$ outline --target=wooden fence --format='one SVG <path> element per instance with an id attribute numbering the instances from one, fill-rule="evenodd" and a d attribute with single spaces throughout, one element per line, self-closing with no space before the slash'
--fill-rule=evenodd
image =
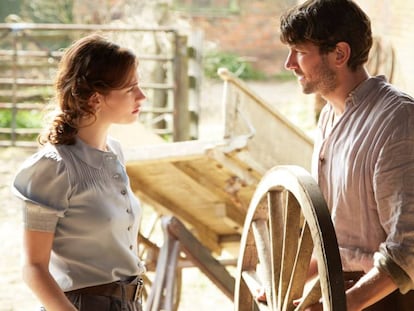
<path id="1" fill-rule="evenodd" d="M 112 40 L 130 48 L 139 56 L 140 67 L 144 68 L 141 85 L 148 98 L 143 106 L 140 121 L 158 133 L 173 141 L 179 141 L 196 138 L 197 134 L 194 130 L 198 126 L 191 126 L 191 122 L 195 122 L 198 103 L 193 101 L 199 97 L 193 94 L 197 91 L 197 79 L 189 76 L 189 64 L 197 58 L 189 59 L 188 55 L 197 55 L 199 51 L 188 46 L 188 38 L 180 34 L 176 29 L 163 27 L 151 28 L 121 27 L 98 25 L 39 24 L 10 23 L 12 24 L 0 24 L 0 146 L 36 146 L 35 138 L 40 130 L 40 113 L 53 98 L 53 81 L 58 62 L 62 54 L 62 50 L 75 40 L 90 32 L 98 32 L 109 36 Z"/>

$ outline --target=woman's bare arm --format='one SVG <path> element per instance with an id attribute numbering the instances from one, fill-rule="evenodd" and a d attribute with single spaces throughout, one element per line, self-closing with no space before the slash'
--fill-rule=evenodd
<path id="1" fill-rule="evenodd" d="M 26 230 L 24 231 L 23 248 L 24 258 L 22 274 L 23 272 L 23 279 L 25 282 L 38 298 L 47 311 L 76 311 L 76 309 L 66 297 L 49 272 L 49 263 L 54 235 L 55 233 Z"/>

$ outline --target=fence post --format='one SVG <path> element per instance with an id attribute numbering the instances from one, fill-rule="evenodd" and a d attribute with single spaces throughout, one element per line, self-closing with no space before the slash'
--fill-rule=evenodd
<path id="1" fill-rule="evenodd" d="M 18 30 L 17 32 L 16 30 L 12 32 L 13 36 L 13 58 L 12 56 L 13 62 L 12 73 L 13 81 L 12 90 L 12 94 L 11 125 L 10 123 L 11 129 L 11 133 L 10 131 L 11 139 L 11 146 L 15 146 L 16 144 L 17 137 L 16 133 L 17 123 L 17 89 L 18 61 L 18 44 L 17 40 L 18 34 Z"/>
<path id="2" fill-rule="evenodd" d="M 180 141 L 189 140 L 189 123 L 188 92 L 188 67 L 187 44 L 187 37 L 179 34 L 175 32 L 175 48 L 174 73 L 174 101 L 173 124 L 173 141 Z"/>

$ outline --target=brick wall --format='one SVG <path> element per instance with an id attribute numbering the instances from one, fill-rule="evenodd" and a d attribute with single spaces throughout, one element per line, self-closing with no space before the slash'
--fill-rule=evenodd
<path id="1" fill-rule="evenodd" d="M 222 50 L 235 53 L 241 56 L 245 56 L 253 59 L 252 64 L 257 68 L 269 74 L 273 74 L 283 70 L 283 63 L 288 50 L 280 43 L 278 32 L 280 14 L 286 8 L 295 3 L 295 0 L 274 1 L 264 0 L 239 0 L 239 5 L 240 9 L 239 14 L 223 16 L 194 16 L 190 17 L 192 24 L 203 30 L 205 39 L 216 44 Z"/>
<path id="2" fill-rule="evenodd" d="M 233 52 L 243 56 L 249 56 L 255 58 L 254 66 L 270 74 L 274 74 L 282 71 L 284 62 L 287 52 L 286 47 L 279 42 L 279 15 L 287 8 L 299 1 L 293 0 L 276 1 L 264 0 L 239 0 L 240 11 L 238 15 L 223 16 L 219 17 L 194 16 L 189 19 L 197 27 L 201 28 L 204 32 L 205 39 L 215 43 L 223 50 Z M 414 94 L 414 75 L 410 74 L 414 71 L 414 60 L 412 48 L 414 44 L 414 1 L 400 0 L 356 0 L 371 18 L 374 35 L 382 38 L 383 43 L 388 43 L 392 45 L 396 53 L 396 75 L 394 81 L 398 86 L 411 94 Z"/>
<path id="3" fill-rule="evenodd" d="M 358 0 L 358 2 L 371 18 L 372 22 L 373 34 L 377 36 L 381 36 L 383 40 L 392 45 L 395 51 L 396 58 L 396 76 L 394 80 L 395 84 L 412 95 L 414 95 L 414 64 L 413 50 L 414 44 L 414 1 L 398 0 Z"/>

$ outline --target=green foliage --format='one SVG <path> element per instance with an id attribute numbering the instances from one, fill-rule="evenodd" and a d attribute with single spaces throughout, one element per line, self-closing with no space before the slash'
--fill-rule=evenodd
<path id="1" fill-rule="evenodd" d="M 23 110 L 18 112 L 16 115 L 16 128 L 40 128 L 42 125 L 42 116 L 40 112 L 35 110 L 29 111 Z M 11 110 L 0 110 L 0 127 L 5 128 L 11 128 L 12 124 L 13 115 Z"/>
<path id="2" fill-rule="evenodd" d="M 20 14 L 20 8 L 22 0 L 1 0 L 0 3 L 0 22 L 3 23 L 5 22 L 5 18 L 9 15 L 11 14 L 18 15 Z"/>
<path id="3" fill-rule="evenodd" d="M 279 72 L 274 75 L 271 76 L 270 79 L 280 82 L 283 82 L 294 81 L 297 79 L 293 73 L 287 70 L 282 70 L 284 71 Z"/>
<path id="4" fill-rule="evenodd" d="M 212 52 L 205 55 L 204 60 L 204 72 L 206 77 L 216 79 L 218 78 L 217 71 L 220 67 L 224 67 L 237 76 L 243 80 L 262 80 L 267 78 L 264 73 L 254 69 L 252 65 L 248 61 L 237 55 L 232 53 L 217 51 L 219 52 Z"/>
<path id="5" fill-rule="evenodd" d="M 43 124 L 43 115 L 39 111 L 31 110 L 33 111 L 22 110 L 17 113 L 15 117 L 15 128 L 18 129 L 40 129 Z M 0 110 L 0 128 L 12 128 L 13 119 L 13 115 L 11 110 Z M 33 141 L 37 139 L 38 134 L 32 133 L 25 134 L 17 134 L 17 140 L 22 141 Z M 11 134 L 0 134 L 0 140 L 8 140 L 12 139 Z"/>
<path id="6" fill-rule="evenodd" d="M 73 0 L 23 0 L 22 7 L 22 16 L 25 20 L 29 20 L 36 23 L 61 23 L 65 24 L 74 22 L 73 10 L 74 2 Z"/>

